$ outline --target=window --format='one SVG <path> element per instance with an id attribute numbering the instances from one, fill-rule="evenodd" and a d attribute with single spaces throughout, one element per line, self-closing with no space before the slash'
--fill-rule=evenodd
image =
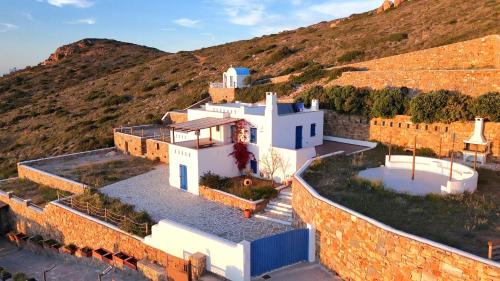
<path id="1" fill-rule="evenodd" d="M 216 132 L 219 132 L 220 131 L 220 127 L 218 124 L 216 127 Z"/>
<path id="2" fill-rule="evenodd" d="M 158 143 L 156 143 L 156 150 L 159 150 L 160 148 L 160 144 Z"/>
<path id="3" fill-rule="evenodd" d="M 236 127 L 235 125 L 231 125 L 230 130 L 231 138 L 231 142 L 234 143 L 235 141 L 236 136 L 237 138 L 236 133 Z"/>
<path id="4" fill-rule="evenodd" d="M 385 126 L 385 121 L 382 121 L 382 126 Z"/>
<path id="5" fill-rule="evenodd" d="M 316 124 L 314 123 L 312 124 L 311 125 L 310 136 L 312 137 L 316 136 Z"/>
<path id="6" fill-rule="evenodd" d="M 257 143 L 257 128 L 250 128 L 250 143 Z"/>
<path id="7" fill-rule="evenodd" d="M 253 173 L 256 174 L 258 173 L 257 166 L 257 161 L 255 160 L 250 160 L 250 167 Z"/>

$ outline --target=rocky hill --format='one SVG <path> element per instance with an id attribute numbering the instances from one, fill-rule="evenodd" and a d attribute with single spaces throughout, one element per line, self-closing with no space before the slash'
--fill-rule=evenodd
<path id="1" fill-rule="evenodd" d="M 105 39 L 85 39 L 60 48 L 41 64 L 0 78 L 0 178 L 15 175 L 15 163 L 20 160 L 108 146 L 112 144 L 112 127 L 127 124 L 137 124 L 157 121 L 166 110 L 186 107 L 206 94 L 208 82 L 220 79 L 221 74 L 230 64 L 250 67 L 255 78 L 263 78 L 304 71 L 330 68 L 339 65 L 398 54 L 447 44 L 492 34 L 500 33 L 499 18 L 500 3 L 494 0 L 465 1 L 443 0 L 413 0 L 403 2 L 382 12 L 370 11 L 343 19 L 319 23 L 308 27 L 202 49 L 190 52 L 166 53 L 151 48 Z M 299 85 L 294 90 L 307 88 L 309 81 L 303 78 Z"/>

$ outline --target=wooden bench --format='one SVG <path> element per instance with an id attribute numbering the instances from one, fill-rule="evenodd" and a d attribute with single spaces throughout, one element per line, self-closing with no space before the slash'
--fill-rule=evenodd
<path id="1" fill-rule="evenodd" d="M 494 261 L 500 261 L 500 239 L 498 240 L 496 240 L 488 241 L 488 259 L 490 259 Z"/>

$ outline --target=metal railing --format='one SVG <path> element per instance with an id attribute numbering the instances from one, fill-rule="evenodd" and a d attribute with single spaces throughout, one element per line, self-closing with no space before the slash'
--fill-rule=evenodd
<path id="1" fill-rule="evenodd" d="M 139 223 L 124 215 L 119 214 L 112 212 L 106 208 L 100 208 L 93 206 L 87 202 L 80 202 L 76 200 L 72 197 L 68 197 L 64 198 L 60 198 L 59 201 L 62 204 L 78 211 L 112 224 L 121 228 L 122 224 L 127 224 L 132 228 L 125 231 L 142 235 L 147 236 L 149 233 L 149 223 Z"/>
<path id="2" fill-rule="evenodd" d="M 224 84 L 221 82 L 210 82 L 209 84 L 210 88 L 224 88 Z"/>

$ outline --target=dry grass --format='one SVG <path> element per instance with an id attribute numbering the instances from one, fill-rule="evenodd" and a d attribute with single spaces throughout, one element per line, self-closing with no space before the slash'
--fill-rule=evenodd
<path id="1" fill-rule="evenodd" d="M 57 199 L 58 199 L 58 194 L 64 197 L 71 194 L 71 193 L 42 185 L 36 183 L 28 180 L 20 179 L 13 180 L 7 181 L 0 183 L 0 190 L 7 192 L 12 191 L 14 195 L 20 198 L 25 199 L 31 199 L 32 203 L 42 207 L 48 203 Z"/>
<path id="2" fill-rule="evenodd" d="M 152 161 L 141 158 L 133 157 L 135 158 L 120 160 L 116 160 L 103 163 L 92 164 L 88 164 L 71 169 L 64 169 L 58 172 L 58 175 L 79 182 L 98 188 L 132 177 L 145 173 L 154 169 L 159 163 L 158 161 Z"/>
<path id="3" fill-rule="evenodd" d="M 322 195 L 334 201 L 400 230 L 433 240 L 483 257 L 487 256 L 487 241 L 498 238 L 500 234 L 500 217 L 499 192 L 500 172 L 480 169 L 478 188 L 476 192 L 471 194 L 440 196 L 440 195 L 414 196 L 396 193 L 386 189 L 382 185 L 360 180 L 355 177 L 358 171 L 371 167 L 377 167 L 383 163 L 387 148 L 380 145 L 378 148 L 364 153 L 363 157 L 339 156 L 315 162 L 305 174 L 304 178 Z"/>

